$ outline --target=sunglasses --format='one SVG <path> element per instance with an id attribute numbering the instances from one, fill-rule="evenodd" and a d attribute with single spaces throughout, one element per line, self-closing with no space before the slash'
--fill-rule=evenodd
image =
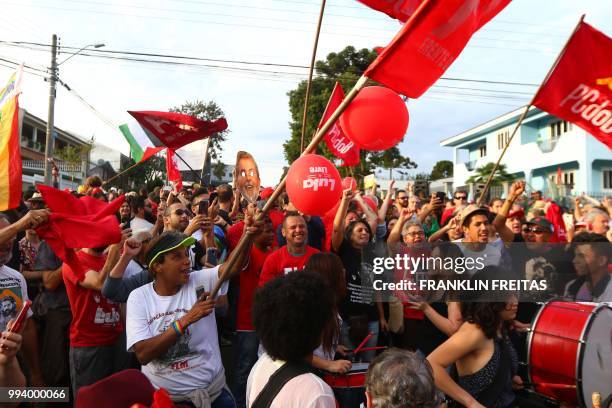
<path id="1" fill-rule="evenodd" d="M 178 216 L 179 216 L 179 217 L 184 215 L 188 215 L 187 211 L 182 209 L 178 209 L 173 213 Z"/>
<path id="2" fill-rule="evenodd" d="M 454 199 L 457 200 L 467 200 L 467 196 L 455 196 Z"/>
<path id="3" fill-rule="evenodd" d="M 548 231 L 535 227 L 527 227 L 522 229 L 522 231 L 525 233 L 530 233 L 528 232 L 534 233 L 539 235 L 544 233 Z"/>
<path id="4" fill-rule="evenodd" d="M 407 236 L 414 237 L 423 236 L 425 235 L 423 231 L 417 231 L 419 232 L 406 233 Z"/>
<path id="5" fill-rule="evenodd" d="M 398 200 L 408 200 L 409 198 L 408 196 L 404 196 L 402 197 L 398 197 Z"/>

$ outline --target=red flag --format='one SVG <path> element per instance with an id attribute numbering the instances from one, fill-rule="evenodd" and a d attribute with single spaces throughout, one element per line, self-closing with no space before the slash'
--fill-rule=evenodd
<path id="1" fill-rule="evenodd" d="M 360 160 L 360 150 L 358 146 L 345 135 L 338 121 L 336 122 L 325 135 L 325 142 L 332 153 L 337 157 L 343 159 L 343 166 L 355 166 L 359 164 Z M 344 98 L 345 94 L 340 83 L 336 82 L 324 113 L 318 127 L 319 130 L 327 121 L 329 117 L 333 114 Z"/>
<path id="2" fill-rule="evenodd" d="M 416 10 L 423 0 L 358 0 L 369 7 L 384 13 L 393 18 L 405 22 Z"/>
<path id="3" fill-rule="evenodd" d="M 562 210 L 555 202 L 551 202 L 548 209 L 546 213 L 546 217 L 553 225 L 554 230 L 553 235 L 551 238 L 551 242 L 567 242 L 567 235 L 562 215 Z"/>
<path id="4" fill-rule="evenodd" d="M 141 163 L 147 160 L 161 151 L 165 149 L 165 147 L 146 147 L 145 151 L 144 151 L 143 155 L 139 161 L 139 163 Z"/>
<path id="5" fill-rule="evenodd" d="M 609 106 L 612 100 L 612 39 L 586 23 L 581 23 L 569 42 L 553 71 L 536 95 L 533 104 L 539 108 L 548 112 L 558 117 L 571 122 L 582 128 L 612 149 L 612 110 Z"/>
<path id="6" fill-rule="evenodd" d="M 390 43 L 364 73 L 366 77 L 381 83 L 401 94 L 413 98 L 419 97 L 440 78 L 465 47 L 471 36 L 509 4 L 510 0 L 447 0 L 441 1 L 425 0 L 418 8 Z"/>
<path id="7" fill-rule="evenodd" d="M 47 242 L 56 255 L 78 273 L 85 273 L 77 258 L 74 249 L 81 248 L 96 248 L 119 242 L 121 238 L 121 230 L 115 214 L 125 199 L 123 195 L 109 203 L 87 196 L 78 199 L 69 193 L 39 184 L 37 187 L 44 199 L 47 206 L 52 212 L 48 222 L 36 229 L 37 234 Z"/>
<path id="8" fill-rule="evenodd" d="M 167 177 L 168 181 L 175 182 L 178 190 L 182 189 L 182 177 L 178 165 L 174 150 L 169 148 L 167 151 L 166 163 Z"/>
<path id="9" fill-rule="evenodd" d="M 212 121 L 201 120 L 193 116 L 172 112 L 140 111 L 128 111 L 140 124 L 145 130 L 147 134 L 155 146 L 165 146 L 175 150 L 190 143 L 201 140 L 226 129 L 228 125 L 226 120 L 222 118 Z"/>

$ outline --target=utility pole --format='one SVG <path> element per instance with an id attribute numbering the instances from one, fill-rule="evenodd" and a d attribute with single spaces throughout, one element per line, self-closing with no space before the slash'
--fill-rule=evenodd
<path id="1" fill-rule="evenodd" d="M 48 115 L 46 133 L 45 155 L 44 172 L 44 184 L 48 186 L 52 186 L 51 175 L 52 168 L 49 159 L 53 158 L 54 136 L 53 138 L 54 126 L 54 109 L 56 94 L 56 81 L 58 77 L 57 58 L 57 35 L 53 34 L 52 39 L 51 54 L 51 62 L 49 82 L 50 86 L 49 93 Z"/>

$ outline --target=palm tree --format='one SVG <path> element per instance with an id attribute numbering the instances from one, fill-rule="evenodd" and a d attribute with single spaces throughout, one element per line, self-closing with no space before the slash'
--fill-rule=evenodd
<path id="1" fill-rule="evenodd" d="M 466 184 L 482 184 L 486 183 L 495 165 L 494 163 L 490 162 L 485 165 L 480 167 L 476 169 L 474 174 L 466 180 Z M 505 182 L 512 182 L 515 180 L 515 176 L 506 172 L 506 165 L 500 164 L 497 169 L 493 178 L 491 185 L 500 185 Z"/>

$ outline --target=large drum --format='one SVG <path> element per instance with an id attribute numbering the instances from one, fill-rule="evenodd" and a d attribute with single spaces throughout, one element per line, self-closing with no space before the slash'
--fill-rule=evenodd
<path id="1" fill-rule="evenodd" d="M 354 363 L 350 371 L 344 374 L 338 374 L 326 373 L 323 377 L 324 380 L 333 390 L 339 405 L 342 408 L 359 408 L 365 401 L 365 376 L 370 363 Z"/>
<path id="2" fill-rule="evenodd" d="M 575 404 L 585 407 L 590 407 L 592 393 L 596 391 L 601 393 L 602 399 L 606 399 L 612 392 L 612 307 L 607 304 L 583 303 L 553 301 L 544 305 L 535 317 L 527 341 L 529 383 L 533 383 L 536 392 L 557 401 Z"/>

